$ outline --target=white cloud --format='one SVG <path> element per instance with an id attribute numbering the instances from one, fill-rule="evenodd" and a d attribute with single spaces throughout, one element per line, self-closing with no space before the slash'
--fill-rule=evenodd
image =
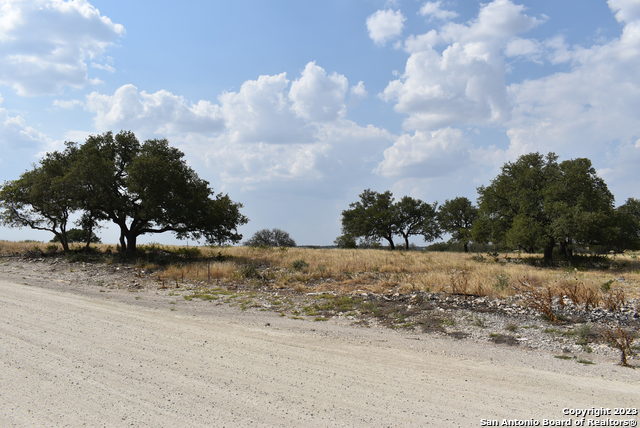
<path id="1" fill-rule="evenodd" d="M 640 3 L 636 0 L 608 0 L 608 4 L 610 8 L 614 11 L 616 19 L 620 22 L 629 23 L 640 20 Z"/>
<path id="2" fill-rule="evenodd" d="M 345 115 L 346 111 L 345 98 L 348 87 L 348 81 L 345 76 L 335 73 L 328 75 L 324 69 L 313 62 L 309 62 L 303 71 L 301 77 L 292 83 L 289 93 L 289 97 L 292 102 L 292 109 L 299 116 L 305 119 L 313 121 L 321 121 L 334 120 Z"/>
<path id="3" fill-rule="evenodd" d="M 86 104 L 82 101 L 77 99 L 67 100 L 66 100 L 57 99 L 53 101 L 53 106 L 62 109 L 72 109 L 80 107 L 82 107 Z"/>
<path id="4" fill-rule="evenodd" d="M 201 100 L 193 104 L 182 97 L 163 90 L 152 93 L 140 91 L 133 85 L 129 84 L 122 86 L 115 91 L 113 95 L 107 95 L 94 92 L 88 95 L 85 106 L 88 111 L 95 113 L 94 121 L 97 129 L 101 131 L 109 130 L 132 129 L 147 134 L 166 136 L 193 133 L 215 133 L 221 131 L 223 127 L 222 113 L 219 106 L 208 101 Z"/>
<path id="5" fill-rule="evenodd" d="M 124 27 L 113 22 L 85 0 L 64 1 L 56 0 L 5 0 L 0 7 L 0 84 L 11 86 L 19 95 L 32 95 L 57 93 L 66 87 L 82 87 L 97 81 L 90 78 L 87 71 L 88 63 L 97 58 L 124 33 Z"/>
<path id="6" fill-rule="evenodd" d="M 536 62 L 541 62 L 541 57 L 543 50 L 541 43 L 536 40 L 530 39 L 516 38 L 508 42 L 505 51 L 505 55 L 508 57 L 524 57 Z"/>
<path id="7" fill-rule="evenodd" d="M 245 81 L 238 90 L 222 93 L 215 103 L 203 99 L 194 104 L 179 96 L 163 90 L 152 93 L 142 91 L 132 85 L 124 85 L 111 94 L 90 93 L 84 107 L 95 114 L 94 121 L 99 131 L 131 129 L 144 139 L 152 136 L 167 137 L 182 148 L 194 159 L 201 161 L 224 183 L 251 187 L 266 186 L 270 183 L 335 181 L 348 176 L 369 175 L 380 160 L 382 151 L 394 138 L 389 132 L 373 126 L 360 126 L 346 118 L 345 98 L 350 87 L 346 77 L 337 73 L 328 73 L 314 62 L 309 62 L 298 77 L 291 82 L 285 74 L 263 75 L 254 80 Z M 354 94 L 366 93 L 364 83 L 360 82 L 351 89 Z M 73 102 L 57 101 L 58 106 L 69 106 Z"/>
<path id="8" fill-rule="evenodd" d="M 523 6 L 513 4 L 510 0 L 496 0 L 482 6 L 477 19 L 465 24 L 447 23 L 438 31 L 432 30 L 423 35 L 409 38 L 404 45 L 410 53 L 403 76 L 399 79 L 390 82 L 381 95 L 384 100 L 395 103 L 395 110 L 408 116 L 404 123 L 405 130 L 419 129 L 426 130 L 459 125 L 474 125 L 492 123 L 501 124 L 508 116 L 510 107 L 505 84 L 504 49 L 515 36 L 536 26 L 541 20 L 527 15 Z M 435 49 L 440 45 L 446 45 L 441 49 Z"/>
<path id="9" fill-rule="evenodd" d="M 0 106 L 0 182 L 4 180 L 13 180 L 25 169 L 33 162 L 37 161 L 37 154 L 41 148 L 50 143 L 51 140 L 44 134 L 36 129 L 28 125 L 23 117 L 11 113 L 6 109 Z M 27 161 L 25 162 L 16 162 L 20 159 Z M 0 96 L 0 104 L 1 106 L 2 100 Z"/>
<path id="10" fill-rule="evenodd" d="M 352 95 L 359 98 L 363 98 L 367 96 L 368 94 L 367 90 L 363 81 L 359 81 L 356 85 L 352 86 L 350 91 Z"/>
<path id="11" fill-rule="evenodd" d="M 445 175 L 461 167 L 469 160 L 469 146 L 460 130 L 451 128 L 444 128 L 430 132 L 417 131 L 412 134 L 404 134 L 397 139 L 392 146 L 384 150 L 384 159 L 377 168 L 376 172 L 386 177 L 405 176 L 432 177 Z"/>
<path id="12" fill-rule="evenodd" d="M 404 23 L 406 19 L 400 10 L 385 9 L 387 10 L 379 10 L 368 17 L 366 21 L 369 37 L 377 44 L 382 45 L 391 40 L 401 35 L 404 27 Z"/>
<path id="13" fill-rule="evenodd" d="M 219 98 L 227 132 L 232 142 L 243 143 L 268 143 L 273 144 L 309 142 L 312 138 L 313 130 L 305 120 L 294 113 L 288 94 L 290 83 L 285 73 L 275 75 L 263 75 L 254 80 L 250 80 L 243 83 L 238 92 L 229 92 L 222 94 Z"/>
<path id="14" fill-rule="evenodd" d="M 436 19 L 443 20 L 449 20 L 457 17 L 458 15 L 456 12 L 448 10 L 442 8 L 442 1 L 430 1 L 423 4 L 418 13 L 423 16 L 432 17 Z"/>

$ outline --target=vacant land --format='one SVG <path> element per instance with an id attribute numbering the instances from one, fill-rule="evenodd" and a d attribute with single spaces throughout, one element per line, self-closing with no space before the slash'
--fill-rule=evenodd
<path id="1" fill-rule="evenodd" d="M 557 359 L 549 354 L 376 328 L 359 329 L 335 320 L 323 323 L 303 322 L 269 312 L 243 311 L 229 306 L 185 301 L 172 305 L 173 297 L 159 294 L 157 290 L 141 289 L 132 294 L 127 288 L 111 289 L 107 293 L 82 285 L 31 279 L 25 274 L 25 279 L 0 280 L 0 365 L 0 426 L 104 426 L 208 426 L 215 425 L 294 426 L 479 426 L 481 418 L 538 419 L 563 419 L 562 408 L 633 407 L 640 401 L 640 373 L 594 358 L 597 364 L 583 365 Z"/>

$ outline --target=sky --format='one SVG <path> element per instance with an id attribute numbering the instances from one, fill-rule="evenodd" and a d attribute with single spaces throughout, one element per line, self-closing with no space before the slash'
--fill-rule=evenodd
<path id="1" fill-rule="evenodd" d="M 556 152 L 562 160 L 587 156 L 621 205 L 627 198 L 640 196 L 640 0 L 497 0 L 481 2 L 469 0 L 282 0 L 186 1 L 152 0 L 0 0 L 0 181 L 15 179 L 49 151 L 60 149 L 65 141 L 84 142 L 87 136 L 108 131 L 133 130 L 139 139 L 166 138 L 185 153 L 188 164 L 218 192 L 228 193 L 233 200 L 242 203 L 249 223 L 239 229 L 247 238 L 261 228 L 282 228 L 301 245 L 330 245 L 340 232 L 340 214 L 364 189 L 391 190 L 397 199 L 407 195 L 436 203 L 462 195 L 476 201 L 478 186 L 489 184 L 504 163 L 530 152 Z M 49 239 L 47 234 L 28 230 L 0 228 L 0 240 Z M 111 226 L 99 231 L 104 242 L 116 242 L 117 234 Z M 142 242 L 176 243 L 171 235 L 152 235 Z"/>

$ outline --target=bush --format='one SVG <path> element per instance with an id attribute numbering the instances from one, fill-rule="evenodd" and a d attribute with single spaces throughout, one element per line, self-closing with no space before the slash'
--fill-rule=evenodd
<path id="1" fill-rule="evenodd" d="M 287 232 L 276 228 L 272 229 L 263 229 L 256 232 L 249 240 L 245 242 L 245 245 L 255 247 L 295 247 L 296 245 L 295 241 L 290 236 Z"/>

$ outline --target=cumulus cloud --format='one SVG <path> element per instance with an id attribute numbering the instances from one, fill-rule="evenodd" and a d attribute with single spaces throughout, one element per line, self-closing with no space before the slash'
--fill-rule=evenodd
<path id="1" fill-rule="evenodd" d="M 219 98 L 227 132 L 232 142 L 243 143 L 255 142 L 276 144 L 310 142 L 313 130 L 304 119 L 297 116 L 293 110 L 288 94 L 290 83 L 285 73 L 275 75 L 263 75 L 254 80 L 247 81 L 242 84 L 239 91 L 223 93 Z"/>
<path id="2" fill-rule="evenodd" d="M 352 86 L 350 91 L 352 95 L 359 98 L 363 98 L 367 96 L 368 94 L 366 87 L 363 81 L 359 81 L 356 85 Z"/>
<path id="3" fill-rule="evenodd" d="M 608 0 L 608 4 L 614 13 L 617 20 L 624 23 L 629 23 L 640 20 L 640 3 L 635 0 Z"/>
<path id="4" fill-rule="evenodd" d="M 117 89 L 112 95 L 102 94 L 93 91 L 87 96 L 85 106 L 88 111 L 95 113 L 94 120 L 97 129 L 102 131 L 117 129 L 133 129 L 148 135 L 156 135 L 169 136 L 185 133 L 208 133 L 220 131 L 223 126 L 222 114 L 219 106 L 208 101 L 201 100 L 192 104 L 182 97 L 163 90 L 152 93 L 140 91 L 134 85 L 126 84 Z"/>
<path id="5" fill-rule="evenodd" d="M 393 145 L 384 151 L 384 159 L 377 167 L 376 172 L 386 177 L 403 176 L 411 176 L 432 177 L 445 175 L 459 168 L 466 163 L 469 157 L 469 146 L 460 130 L 451 128 L 444 128 L 429 132 L 417 131 L 412 134 L 405 134 L 400 136 Z"/>
<path id="6" fill-rule="evenodd" d="M 634 145 L 640 136 L 640 125 L 637 120 L 637 113 L 640 109 L 640 75 L 629 71 L 640 69 L 640 15 L 636 14 L 636 2 L 610 1 L 609 5 L 620 21 L 625 23 L 620 37 L 604 44 L 587 47 L 562 47 L 570 65 L 569 70 L 511 85 L 509 91 L 514 103 L 512 118 L 509 122 L 507 131 L 511 144 L 510 149 L 514 155 L 534 150 L 553 150 L 564 156 L 588 156 L 608 171 L 628 169 L 627 159 L 632 157 L 637 150 Z M 620 177 L 623 175 L 610 173 L 611 177 Z"/>
<path id="7" fill-rule="evenodd" d="M 442 8 L 442 1 L 431 1 L 426 3 L 420 8 L 419 13 L 420 15 L 441 20 L 449 20 L 457 17 L 458 15 L 456 12 L 448 10 Z"/>
<path id="8" fill-rule="evenodd" d="M 0 153 L 0 181 L 15 179 L 22 171 L 20 166 L 20 162 L 16 162 L 16 159 L 30 159 L 29 163 L 36 161 L 37 155 L 41 148 L 51 142 L 50 138 L 41 132 L 27 124 L 24 118 L 19 115 L 13 114 L 2 106 L 2 97 L 0 97 L 0 148 L 2 149 Z"/>
<path id="9" fill-rule="evenodd" d="M 361 126 L 347 119 L 345 99 L 350 87 L 346 76 L 333 72 L 328 72 L 314 62 L 309 62 L 298 77 L 290 81 L 285 73 L 261 76 L 244 82 L 238 90 L 221 93 L 215 102 L 204 100 L 192 103 L 184 98 L 164 90 L 150 93 L 141 90 L 130 84 L 121 86 L 112 94 L 91 93 L 86 97 L 85 108 L 94 113 L 95 126 L 101 131 L 108 130 L 131 129 L 143 139 L 153 136 L 167 137 L 180 146 L 195 159 L 203 160 L 222 182 L 251 187 L 276 182 L 334 180 L 359 173 L 368 175 L 380 160 L 382 150 L 390 144 L 393 138 L 389 132 L 373 126 Z M 364 83 L 360 82 L 351 88 L 352 94 L 366 94 Z M 54 104 L 60 107 L 73 107 L 73 102 L 59 101 Z"/>
<path id="10" fill-rule="evenodd" d="M 394 110 L 407 115 L 404 125 L 405 129 L 431 130 L 449 126 L 500 123 L 508 117 L 510 107 L 505 82 L 504 50 L 509 42 L 518 34 L 527 31 L 537 25 L 542 20 L 527 15 L 523 6 L 514 4 L 509 0 L 496 0 L 482 6 L 477 18 L 465 24 L 448 22 L 438 30 L 431 30 L 423 35 L 409 38 L 404 45 L 410 54 L 401 78 L 390 82 L 381 95 L 384 100 L 395 103 Z"/>
<path id="11" fill-rule="evenodd" d="M 82 87 L 96 81 L 88 75 L 88 63 L 93 62 L 124 33 L 124 27 L 113 22 L 85 0 L 64 1 L 54 0 L 6 0 L 0 6 L 0 84 L 11 86 L 19 95 L 32 95 L 58 93 L 66 87 Z"/>
<path id="12" fill-rule="evenodd" d="M 401 11 L 397 10 L 387 9 L 385 10 L 378 10 L 367 18 L 366 23 L 369 36 L 376 44 L 383 45 L 387 42 L 401 35 L 404 27 L 405 18 Z"/>
<path id="13" fill-rule="evenodd" d="M 321 121 L 334 120 L 345 115 L 346 111 L 345 98 L 348 87 L 348 81 L 346 77 L 334 72 L 328 76 L 324 69 L 315 64 L 315 62 L 310 62 L 306 66 L 300 78 L 294 81 L 291 85 L 289 96 L 292 102 L 292 109 L 299 116 L 305 119 L 313 121 Z"/>

